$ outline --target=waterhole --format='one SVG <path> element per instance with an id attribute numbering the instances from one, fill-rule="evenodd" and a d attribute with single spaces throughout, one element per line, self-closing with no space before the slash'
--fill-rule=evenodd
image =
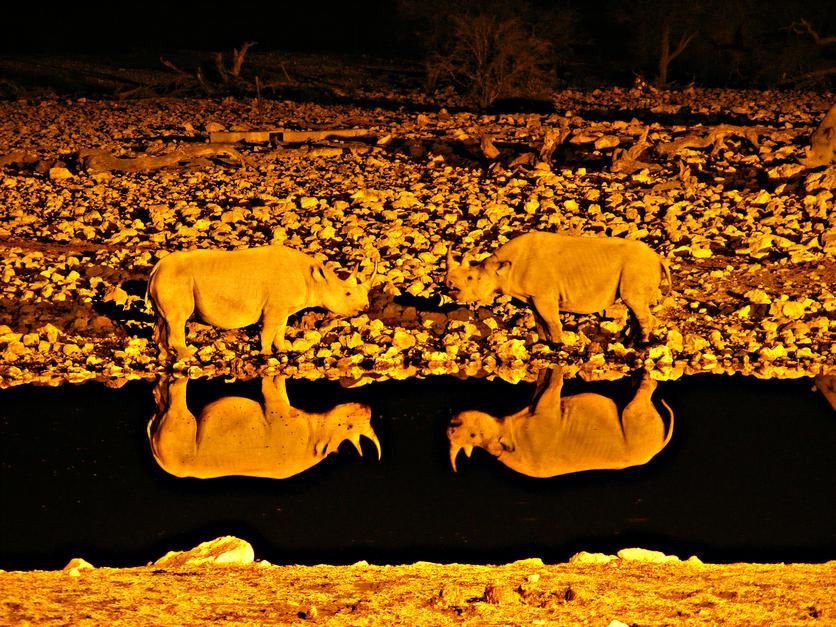
<path id="1" fill-rule="evenodd" d="M 493 563 L 533 556 L 557 562 L 580 550 L 611 552 L 632 545 L 713 561 L 824 561 L 836 558 L 836 416 L 810 380 L 765 381 L 736 377 L 699 376 L 653 385 L 639 376 L 603 384 L 561 379 L 558 372 L 546 372 L 537 384 L 446 378 L 382 382 L 349 389 L 334 383 L 271 378 L 240 382 L 164 379 L 156 383 L 132 382 L 116 390 L 94 383 L 53 388 L 24 386 L 0 392 L 0 569 L 60 568 L 74 555 L 98 565 L 123 566 L 146 564 L 171 549 L 183 549 L 220 535 L 233 534 L 252 542 L 257 556 L 275 563 L 401 563 L 419 560 Z"/>

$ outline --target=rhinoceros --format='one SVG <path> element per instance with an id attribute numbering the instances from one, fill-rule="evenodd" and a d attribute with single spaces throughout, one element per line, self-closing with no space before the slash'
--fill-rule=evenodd
<path id="1" fill-rule="evenodd" d="M 285 332 L 288 316 L 304 308 L 323 307 L 337 314 L 349 316 L 356 314 L 368 307 L 368 291 L 374 276 L 367 282 L 358 282 L 356 270 L 345 281 L 313 258 L 301 252 L 278 245 L 229 251 L 219 250 L 200 250 L 170 253 L 155 265 L 150 274 L 146 299 L 150 296 L 157 318 L 154 337 L 159 346 L 161 357 L 168 358 L 169 348 L 176 350 L 177 359 L 186 359 L 193 353 L 186 347 L 185 322 L 194 313 L 206 323 L 225 329 L 238 328 L 261 322 L 260 346 L 262 354 L 271 354 L 274 347 L 279 350 L 285 349 Z"/>
<path id="2" fill-rule="evenodd" d="M 819 166 L 826 165 L 836 160 L 836 104 L 834 104 L 825 115 L 819 126 L 811 136 L 810 142 L 810 146 L 805 149 L 806 155 L 801 159 L 801 163 L 807 167 L 814 168 Z"/>
<path id="3" fill-rule="evenodd" d="M 287 395 L 285 378 L 277 376 L 262 378 L 263 404 L 245 397 L 227 396 L 210 403 L 195 417 L 186 403 L 187 378 L 162 377 L 155 389 L 157 412 L 149 422 L 147 430 L 151 451 L 158 465 L 169 474 L 179 477 L 212 478 L 226 476 L 246 476 L 281 479 L 297 475 L 321 462 L 345 441 L 350 441 L 362 456 L 361 435 L 374 443 L 380 459 L 380 443 L 370 424 L 371 411 L 367 405 L 356 403 L 341 403 L 325 413 L 309 413 L 291 406 Z"/>
<path id="4" fill-rule="evenodd" d="M 597 469 L 621 469 L 647 463 L 667 445 L 673 433 L 673 413 L 668 405 L 662 401 L 670 415 L 667 433 L 662 417 L 650 401 L 657 383 L 645 374 L 634 397 L 620 415 L 614 401 L 600 394 L 582 393 L 562 398 L 562 373 L 558 368 L 545 377 L 541 395 L 533 406 L 499 419 L 480 411 L 462 411 L 452 418 L 447 433 L 450 444 L 450 459 L 452 467 L 456 471 L 456 458 L 462 449 L 469 458 L 474 447 L 483 448 L 512 470 L 531 477 L 544 478 Z"/>
<path id="5" fill-rule="evenodd" d="M 619 296 L 633 312 L 640 324 L 642 341 L 647 342 L 655 323 L 649 307 L 658 300 L 663 269 L 670 287 L 671 283 L 668 266 L 657 253 L 640 241 L 620 238 L 575 236 L 535 231 L 516 237 L 499 248 L 481 263 L 472 266 L 465 258 L 460 265 L 454 262 L 452 251 L 448 250 L 446 283 L 455 299 L 465 302 L 489 305 L 499 292 L 530 303 L 544 325 L 547 339 L 559 340 L 563 331 L 559 315 L 560 310 L 582 314 L 600 312 Z"/>

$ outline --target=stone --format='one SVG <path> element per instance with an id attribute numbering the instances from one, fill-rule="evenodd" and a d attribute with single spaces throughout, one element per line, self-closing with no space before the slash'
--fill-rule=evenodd
<path id="1" fill-rule="evenodd" d="M 569 563 L 576 564 L 607 564 L 616 559 L 616 556 L 599 553 L 591 553 L 584 551 L 575 554 L 569 558 Z"/>
<path id="2" fill-rule="evenodd" d="M 174 568 L 208 565 L 247 565 L 252 563 L 254 559 L 254 552 L 252 546 L 247 542 L 232 536 L 225 536 L 205 542 L 188 551 L 171 551 L 156 561 L 154 565 L 159 567 Z"/>
<path id="3" fill-rule="evenodd" d="M 82 558 L 72 558 L 62 570 L 66 572 L 76 569 L 76 572 L 83 570 L 91 570 L 96 568 L 94 566 Z"/>
<path id="4" fill-rule="evenodd" d="M 61 167 L 54 167 L 49 169 L 49 178 L 52 180 L 65 180 L 73 177 L 73 175 L 67 168 Z"/>
<path id="5" fill-rule="evenodd" d="M 512 604 L 518 601 L 519 596 L 510 586 L 506 585 L 489 584 L 485 586 L 484 597 L 485 602 L 495 605 L 503 605 Z"/>
<path id="6" fill-rule="evenodd" d="M 650 550 L 641 548 L 626 548 L 617 552 L 618 557 L 625 561 L 633 561 L 637 562 L 658 564 L 669 563 L 677 563 L 682 561 L 677 556 L 664 554 L 663 552 Z"/>

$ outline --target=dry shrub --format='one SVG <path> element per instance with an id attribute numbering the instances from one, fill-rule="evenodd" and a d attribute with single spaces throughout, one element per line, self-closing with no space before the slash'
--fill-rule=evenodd
<path id="1" fill-rule="evenodd" d="M 486 14 L 453 16 L 453 43 L 449 50 L 437 52 L 428 64 L 428 87 L 433 90 L 441 77 L 447 75 L 467 90 L 475 103 L 481 108 L 486 108 L 500 98 L 530 96 L 546 84 L 550 47 L 549 43 L 528 32 L 517 18 L 502 19 Z"/>

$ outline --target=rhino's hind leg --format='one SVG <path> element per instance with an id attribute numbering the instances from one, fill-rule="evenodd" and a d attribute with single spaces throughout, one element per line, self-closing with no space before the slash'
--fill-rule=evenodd
<path id="1" fill-rule="evenodd" d="M 170 355 L 166 324 L 162 317 L 157 316 L 152 336 L 153 340 L 157 345 L 159 350 L 159 357 L 163 360 L 167 360 Z"/>
<path id="2" fill-rule="evenodd" d="M 166 319 L 166 334 L 169 346 L 175 350 L 178 361 L 186 360 L 192 357 L 196 351 L 187 347 L 185 333 L 185 328 L 187 317 L 175 320 Z"/>
<path id="3" fill-rule="evenodd" d="M 650 339 L 650 335 L 653 331 L 655 327 L 655 319 L 650 311 L 649 303 L 643 299 L 637 299 L 622 296 L 622 298 L 627 306 L 634 314 L 640 327 L 641 343 L 648 343 Z"/>

